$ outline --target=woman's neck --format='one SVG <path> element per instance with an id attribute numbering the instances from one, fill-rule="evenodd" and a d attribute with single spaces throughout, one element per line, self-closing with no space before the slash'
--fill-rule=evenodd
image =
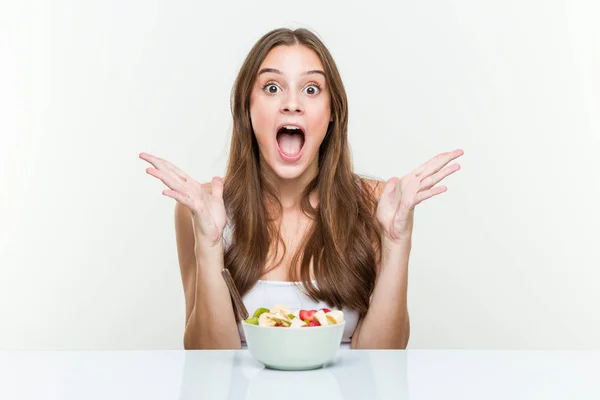
<path id="1" fill-rule="evenodd" d="M 262 164 L 266 167 L 263 172 L 272 184 L 279 201 L 282 206 L 284 211 L 289 211 L 300 210 L 303 194 L 306 188 L 318 174 L 318 161 L 316 160 L 299 176 L 292 179 L 284 179 L 280 177 L 264 163 Z M 313 203 L 313 197 L 314 193 L 311 193 L 311 203 Z"/>

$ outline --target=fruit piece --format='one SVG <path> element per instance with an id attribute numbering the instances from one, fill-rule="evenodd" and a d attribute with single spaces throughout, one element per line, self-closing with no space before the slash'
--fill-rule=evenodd
<path id="1" fill-rule="evenodd" d="M 309 322 L 313 320 L 313 318 L 314 314 L 318 311 L 314 310 L 300 310 L 299 315 L 300 319 L 301 319 L 306 322 Z"/>
<path id="2" fill-rule="evenodd" d="M 259 326 L 270 327 L 275 326 L 276 322 L 273 318 L 274 316 L 273 314 L 267 312 L 263 313 L 262 313 L 258 319 L 258 324 Z"/>
<path id="3" fill-rule="evenodd" d="M 322 309 L 313 314 L 313 320 L 317 320 L 321 326 L 325 326 L 329 325 L 329 323 Z"/>
<path id="4" fill-rule="evenodd" d="M 290 328 L 295 328 L 308 326 L 308 324 L 300 319 L 301 318 L 293 318 L 291 322 Z"/>
<path id="5" fill-rule="evenodd" d="M 331 312 L 331 310 L 327 308 L 322 308 L 321 310 L 326 314 L 330 312 Z"/>
<path id="6" fill-rule="evenodd" d="M 245 320 L 245 322 L 249 324 L 258 325 L 258 318 L 256 317 L 250 317 Z"/>
<path id="7" fill-rule="evenodd" d="M 308 323 L 309 328 L 310 327 L 321 326 L 321 324 L 317 321 L 312 321 Z"/>
<path id="8" fill-rule="evenodd" d="M 326 312 L 326 317 L 328 321 L 332 324 L 335 324 L 340 323 L 344 321 L 344 315 L 342 311 L 338 310 L 334 310 L 327 313 Z"/>
<path id="9" fill-rule="evenodd" d="M 286 307 L 282 305 L 275 305 L 270 311 L 270 313 L 277 315 L 278 314 L 285 317 L 286 316 L 292 312 Z"/>
<path id="10" fill-rule="evenodd" d="M 284 318 L 282 318 L 277 315 L 272 317 L 273 321 L 275 321 L 276 325 L 278 324 L 282 326 L 289 327 L 291 324 L 292 323 L 288 320 Z"/>
<path id="11" fill-rule="evenodd" d="M 289 315 L 288 313 L 288 318 L 291 320 L 297 317 L 293 314 L 291 312 Z"/>
<path id="12" fill-rule="evenodd" d="M 266 313 L 264 312 L 269 312 L 269 309 L 265 308 L 258 308 L 253 315 L 253 317 L 259 318 L 261 314 Z"/>

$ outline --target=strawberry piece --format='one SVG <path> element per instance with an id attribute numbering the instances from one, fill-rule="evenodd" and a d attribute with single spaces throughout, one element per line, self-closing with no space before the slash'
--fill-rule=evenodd
<path id="1" fill-rule="evenodd" d="M 313 315 L 318 311 L 316 310 L 300 310 L 299 315 L 300 319 L 306 322 L 309 322 L 313 320 Z"/>
<path id="2" fill-rule="evenodd" d="M 306 321 L 308 318 L 308 311 L 306 310 L 300 310 L 299 313 L 299 318 L 304 321 Z"/>
<path id="3" fill-rule="evenodd" d="M 322 325 L 317 321 L 310 321 L 308 325 L 309 327 L 320 326 Z"/>
<path id="4" fill-rule="evenodd" d="M 322 308 L 321 310 L 325 313 L 329 313 L 331 310 L 327 308 Z"/>

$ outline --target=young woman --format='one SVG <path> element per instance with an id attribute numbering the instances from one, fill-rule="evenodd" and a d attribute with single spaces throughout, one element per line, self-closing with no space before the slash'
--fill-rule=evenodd
<path id="1" fill-rule="evenodd" d="M 317 36 L 305 29 L 277 29 L 266 34 L 253 46 L 238 74 L 232 93 L 233 132 L 226 176 L 213 178 L 210 184 L 201 184 L 166 160 L 144 153 L 139 157 L 153 165 L 145 171 L 168 186 L 162 193 L 176 200 L 175 221 L 178 254 L 186 302 L 186 320 L 184 343 L 186 349 L 238 349 L 246 346 L 221 269 L 228 268 L 248 310 L 282 304 L 294 309 L 336 308 L 344 311 L 346 323 L 342 346 L 354 348 L 402 349 L 407 346 L 410 328 L 407 306 L 407 277 L 415 205 L 447 190 L 437 184 L 461 167 L 457 164 L 448 164 L 464 153 L 460 150 L 440 154 L 401 178 L 394 177 L 385 182 L 366 179 L 354 173 L 350 157 L 347 131 L 348 110 L 345 90 L 333 57 Z"/>

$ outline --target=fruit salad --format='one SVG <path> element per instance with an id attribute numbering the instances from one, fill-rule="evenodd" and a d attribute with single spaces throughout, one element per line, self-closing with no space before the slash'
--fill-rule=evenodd
<path id="1" fill-rule="evenodd" d="M 327 308 L 322 308 L 318 310 L 307 310 L 303 309 L 291 312 L 289 308 L 281 305 L 278 305 L 270 309 L 266 308 L 258 308 L 253 315 L 245 320 L 246 323 L 265 327 L 275 327 L 298 328 L 323 326 L 339 324 L 344 321 L 344 315 L 342 311 L 338 310 L 330 310 Z"/>

